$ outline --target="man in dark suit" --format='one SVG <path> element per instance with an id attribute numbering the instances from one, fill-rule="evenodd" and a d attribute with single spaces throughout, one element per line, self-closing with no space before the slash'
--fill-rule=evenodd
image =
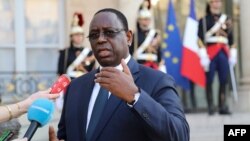
<path id="1" fill-rule="evenodd" d="M 129 53 L 129 47 L 132 41 L 132 32 L 128 28 L 128 24 L 124 15 L 120 12 L 114 9 L 102 9 L 95 14 L 90 24 L 89 37 L 93 52 L 101 67 L 72 81 L 67 90 L 65 101 L 60 121 L 58 127 L 57 139 L 55 138 L 52 127 L 50 130 L 50 141 L 60 140 L 75 141 L 171 141 L 189 141 L 189 127 L 184 115 L 178 95 L 175 88 L 173 79 L 166 74 L 138 64 Z M 105 102 L 99 97 L 107 95 Z M 103 90 L 104 87 L 108 92 L 98 92 Z M 103 102 L 103 106 L 99 105 Z"/>

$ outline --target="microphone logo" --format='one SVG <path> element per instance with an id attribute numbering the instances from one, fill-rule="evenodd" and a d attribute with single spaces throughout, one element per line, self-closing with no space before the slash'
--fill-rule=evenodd
<path id="1" fill-rule="evenodd" d="M 53 85 L 51 88 L 50 94 L 51 93 L 52 94 L 56 93 L 60 93 L 62 91 L 69 85 L 71 81 L 70 77 L 66 76 L 68 75 L 62 74 L 64 75 L 61 75 Z"/>

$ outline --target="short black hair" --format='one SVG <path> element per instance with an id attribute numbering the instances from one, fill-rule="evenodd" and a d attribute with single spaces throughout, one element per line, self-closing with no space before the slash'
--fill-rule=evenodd
<path id="1" fill-rule="evenodd" d="M 118 18 L 122 24 L 125 31 L 128 31 L 128 23 L 126 18 L 124 14 L 119 11 L 115 9 L 109 8 L 104 8 L 106 9 L 102 9 L 96 12 L 95 15 L 102 12 L 110 12 L 115 14 Z"/>

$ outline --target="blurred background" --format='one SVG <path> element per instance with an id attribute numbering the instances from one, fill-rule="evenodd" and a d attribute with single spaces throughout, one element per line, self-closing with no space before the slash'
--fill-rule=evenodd
<path id="1" fill-rule="evenodd" d="M 73 0 L 0 0 L 0 92 L 1 104 L 13 103 L 18 101 L 37 91 L 48 89 L 57 77 L 57 66 L 59 54 L 59 50 L 69 46 L 69 33 L 74 12 L 79 12 L 83 14 L 85 23 L 83 27 L 85 35 L 87 35 L 90 21 L 96 11 L 102 8 L 108 7 L 118 9 L 124 13 L 128 20 L 130 28 L 134 31 L 136 27 L 136 20 L 138 8 L 142 0 Z M 190 127 L 191 131 L 191 141 L 206 140 L 215 141 L 219 141 L 223 140 L 223 124 L 250 124 L 250 65 L 249 61 L 250 43 L 250 19 L 248 15 L 250 12 L 250 0 L 223 0 L 223 12 L 229 15 L 233 18 L 234 34 L 234 41 L 238 49 L 238 63 L 235 68 L 238 96 L 238 102 L 235 102 L 231 94 L 227 95 L 229 98 L 228 103 L 233 115 L 225 116 L 216 114 L 212 116 L 207 115 L 207 107 L 204 89 L 199 86 L 195 87 L 195 103 L 193 103 L 189 93 L 184 93 L 180 91 L 180 94 Z M 155 28 L 165 31 L 169 0 L 152 0 Z M 183 37 L 187 17 L 189 14 L 189 8 L 190 0 L 173 0 L 177 21 L 180 31 L 181 37 Z M 204 16 L 207 0 L 195 0 L 195 7 L 197 20 Z M 21 137 L 27 129 L 29 123 L 25 115 L 19 118 L 22 122 Z M 47 140 L 47 126 L 43 128 L 44 132 L 35 135 L 33 140 Z M 57 111 L 51 124 L 56 127 L 61 113 Z M 216 93 L 218 90 L 218 79 L 214 84 Z M 84 46 L 90 47 L 88 40 L 84 40 Z M 230 85 L 227 92 L 232 93 Z M 218 99 L 215 94 L 213 99 Z"/>

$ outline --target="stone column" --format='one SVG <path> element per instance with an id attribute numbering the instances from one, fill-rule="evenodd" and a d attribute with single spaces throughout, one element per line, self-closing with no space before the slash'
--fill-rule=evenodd
<path id="1" fill-rule="evenodd" d="M 248 0 L 241 0 L 239 1 L 240 5 L 240 28 L 241 36 L 240 34 L 241 40 L 241 57 L 240 55 L 242 62 L 242 82 L 245 83 L 249 83 L 250 85 L 250 65 L 249 61 L 250 57 L 249 55 L 250 51 L 250 38 L 249 40 L 250 34 L 250 20 L 249 16 L 250 10 L 249 5 L 250 7 L 250 1 Z"/>
<path id="2" fill-rule="evenodd" d="M 122 12 L 123 12 L 126 17 L 128 21 L 129 28 L 134 31 L 136 28 L 136 21 L 138 10 L 139 7 L 142 2 L 142 0 L 118 0 L 118 9 Z"/>
<path id="3" fill-rule="evenodd" d="M 24 14 L 25 8 L 24 10 L 25 5 L 24 1 L 16 0 L 15 3 L 15 20 L 19 22 L 14 22 L 15 34 L 15 42 L 16 46 L 15 51 L 15 71 L 18 72 L 26 72 L 27 68 L 26 47 L 26 43 L 25 42 L 26 40 L 26 36 L 22 34 L 26 33 L 25 32 L 25 12 Z"/>
<path id="4" fill-rule="evenodd" d="M 231 108 L 234 113 L 234 111 L 239 112 L 249 112 L 250 110 L 250 102 L 249 104 L 250 98 L 250 65 L 249 61 L 250 43 L 249 36 L 250 38 L 250 29 L 249 24 L 250 26 L 250 20 L 248 14 L 250 11 L 250 7 L 249 9 L 250 3 L 250 1 L 248 0 L 239 0 L 240 12 L 240 42 L 241 48 L 239 53 L 238 51 L 238 54 L 241 60 L 241 67 L 242 71 L 240 81 L 238 89 L 238 98 L 239 98 L 237 103 L 232 103 L 230 104 L 232 108 Z"/>

